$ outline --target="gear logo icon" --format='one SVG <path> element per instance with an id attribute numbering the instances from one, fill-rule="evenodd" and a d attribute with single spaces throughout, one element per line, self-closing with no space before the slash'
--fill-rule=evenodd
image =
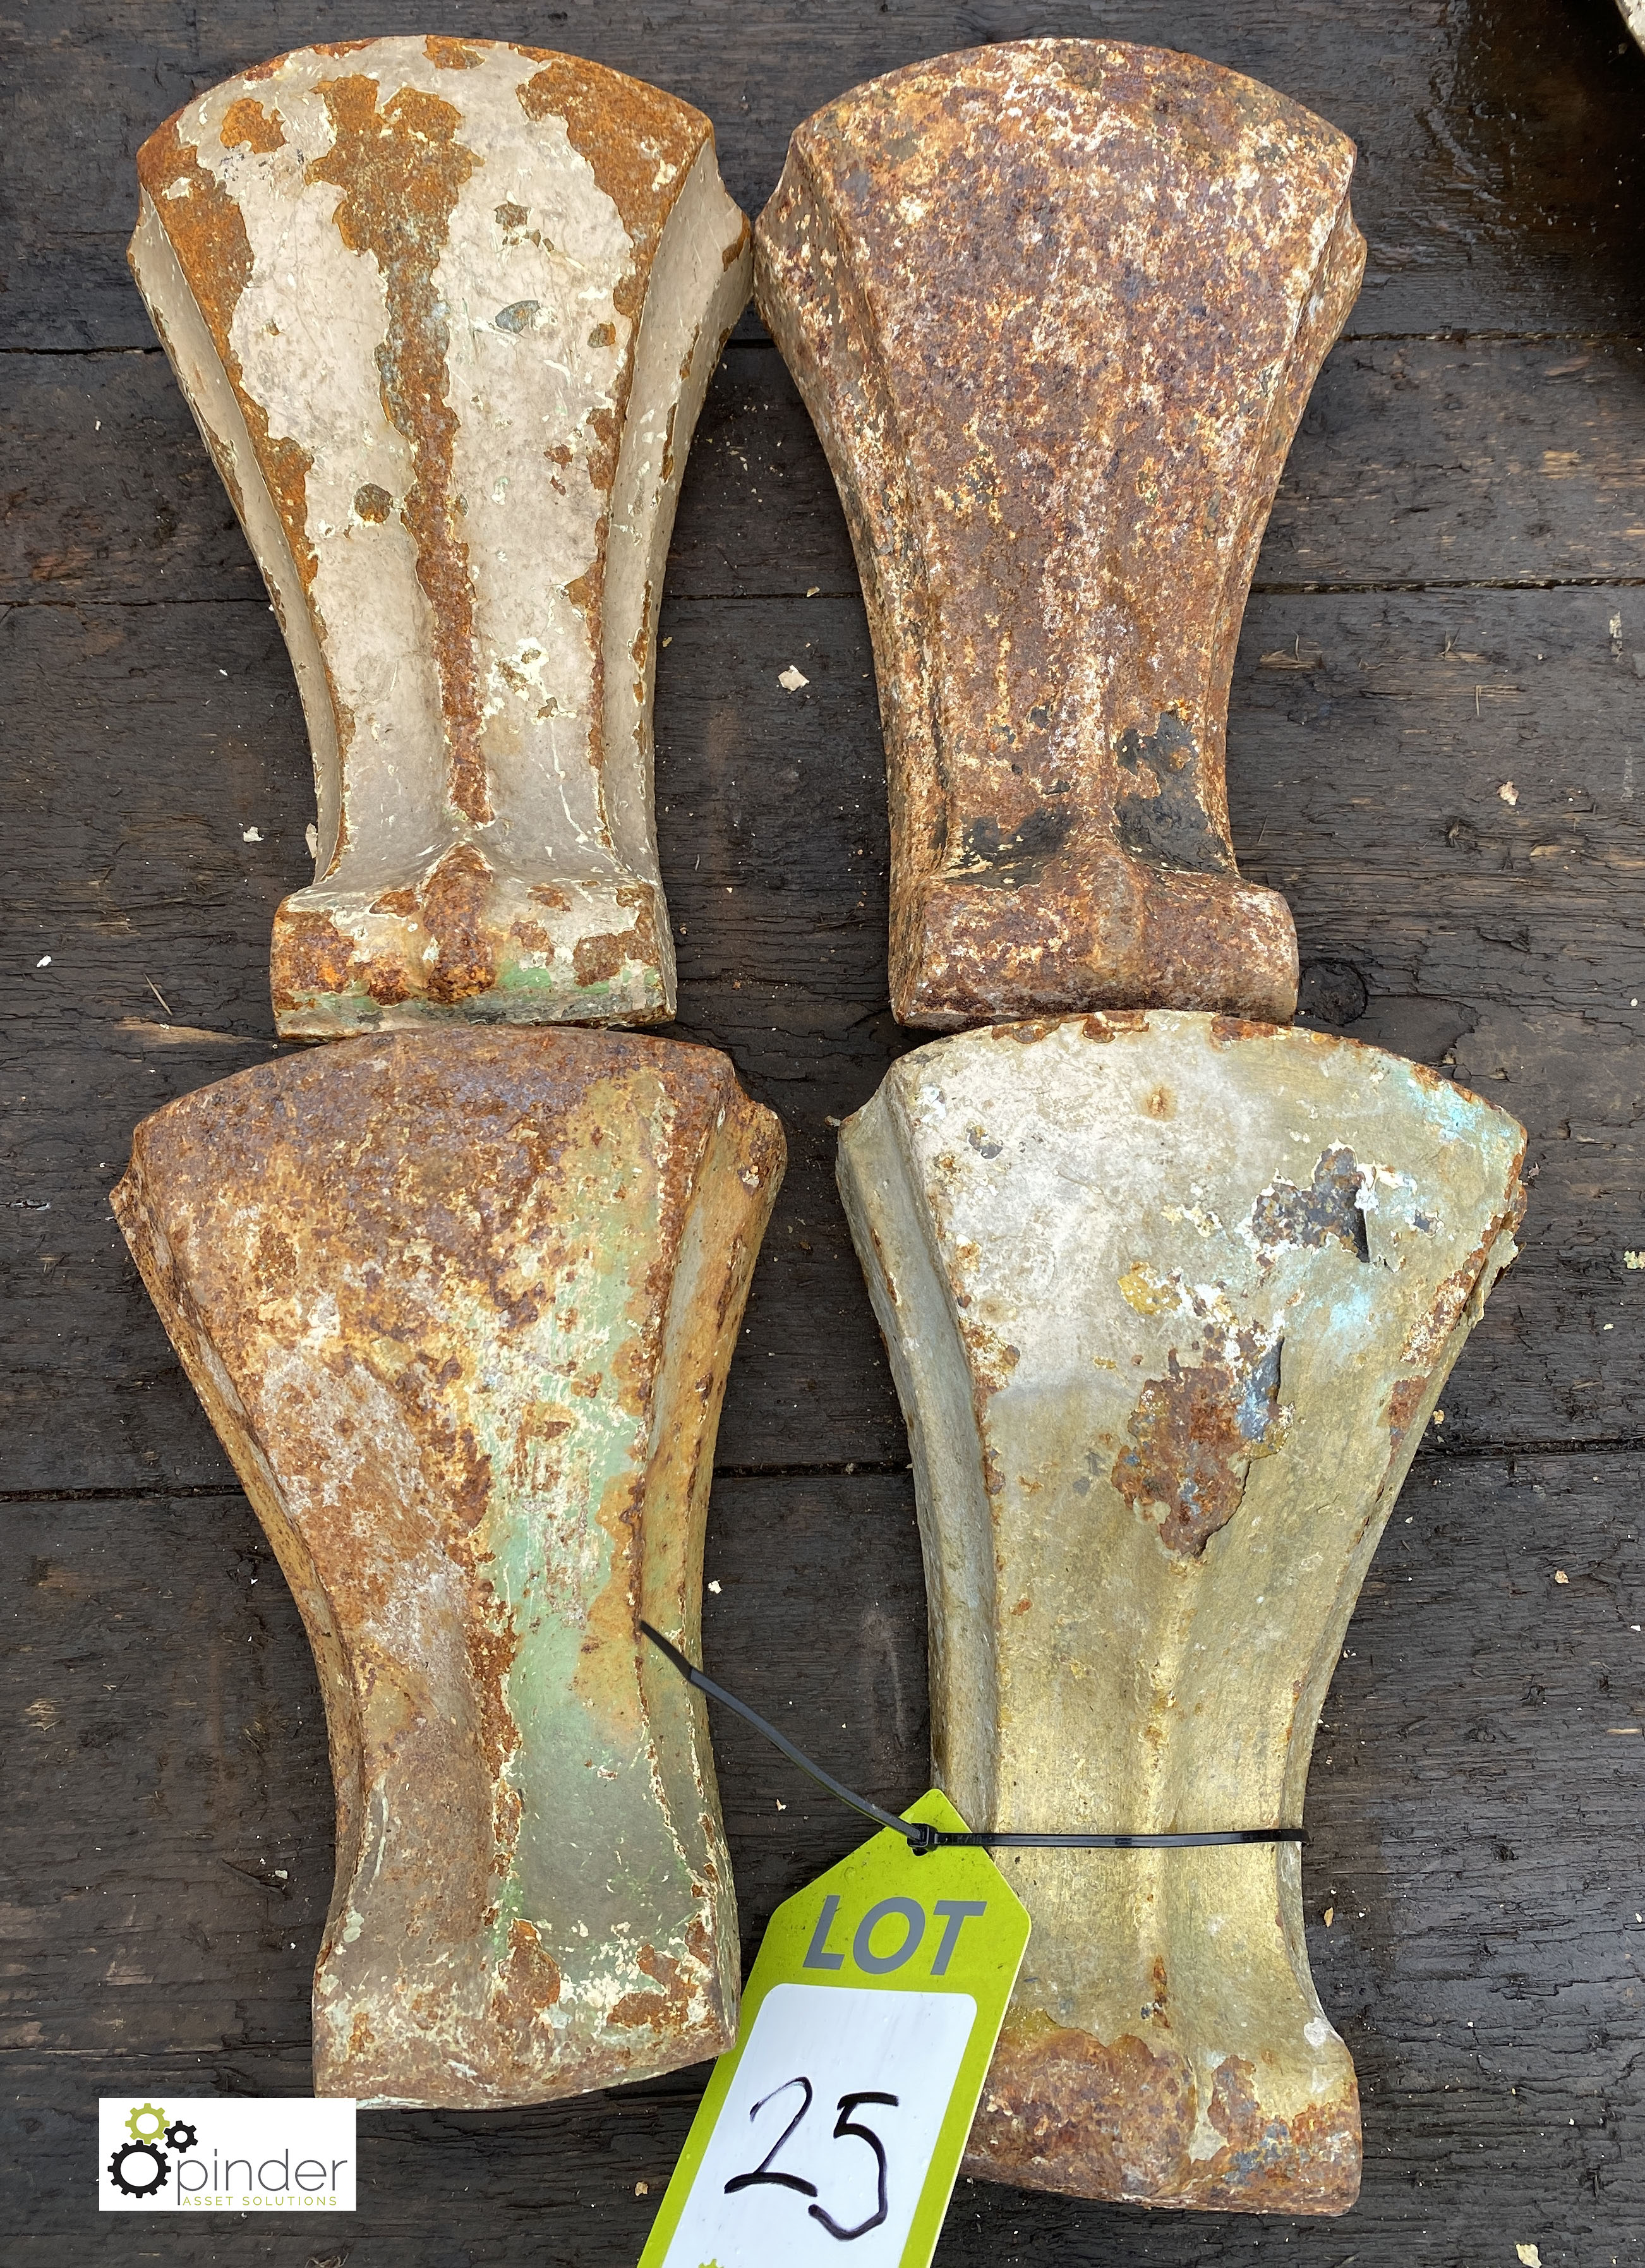
<path id="1" fill-rule="evenodd" d="M 197 2131 L 193 2124 L 186 2121 L 179 2120 L 166 2126 L 164 2139 L 169 2146 L 177 2150 L 192 2150 L 197 2145 Z"/>
<path id="2" fill-rule="evenodd" d="M 134 2198 L 151 2198 L 161 2188 L 170 2172 L 170 2160 L 155 2141 L 137 2139 L 116 2150 L 110 2159 L 108 2170 L 113 2184 L 124 2194 Z"/>
<path id="3" fill-rule="evenodd" d="M 148 2102 L 132 2110 L 126 2121 L 127 2132 L 135 2142 L 151 2143 L 159 2141 L 166 2131 L 167 2117 L 164 2110 Z"/>

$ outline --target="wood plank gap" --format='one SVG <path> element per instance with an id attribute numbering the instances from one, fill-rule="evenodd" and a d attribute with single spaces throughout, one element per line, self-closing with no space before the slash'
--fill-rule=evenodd
<path id="1" fill-rule="evenodd" d="M 237 1483 L 203 1483 L 167 1486 L 148 1486 L 41 1489 L 0 1489 L 0 1504 L 50 1504 L 86 1502 L 114 1502 L 155 1503 L 189 1499 L 232 1499 L 245 1493 Z"/>
<path id="2" fill-rule="evenodd" d="M 1592 1456 L 1645 1453 L 1645 1436 L 1607 1436 L 1586 1440 L 1550 1438 L 1533 1440 L 1471 1441 L 1450 1443 L 1436 1439 L 1424 1440 L 1421 1455 L 1445 1462 L 1459 1462 L 1481 1457 L 1494 1457 L 1511 1461 L 1531 1456 Z"/>
<path id="3" fill-rule="evenodd" d="M 42 356 L 48 357 L 64 357 L 122 359 L 133 357 L 159 357 L 165 351 L 157 342 L 150 345 L 124 347 L 108 346 L 68 346 L 43 347 L 33 345 L 0 346 L 0 357 L 15 357 Z"/>
<path id="4" fill-rule="evenodd" d="M 1489 329 L 1483 328 L 1429 331 L 1397 331 L 1376 332 L 1348 329 L 1342 334 L 1339 345 L 1426 343 L 1469 346 L 1488 344 L 1627 346 L 1641 344 L 1641 335 L 1632 332 Z"/>
<path id="5" fill-rule="evenodd" d="M 1344 581 L 1252 584 L 1251 598 L 1421 594 L 1479 592 L 1549 592 L 1571 589 L 1625 589 L 1645 586 L 1645 577 L 1597 575 L 1542 578 L 1517 578 L 1497 581 L 1463 580 L 1449 581 L 1437 580 L 1359 582 Z M 694 598 L 670 601 L 676 604 L 697 602 Z"/>
<path id="6" fill-rule="evenodd" d="M 763 1480 L 782 1478 L 830 1480 L 844 1478 L 904 1477 L 912 1470 L 911 1463 L 905 1460 L 873 1462 L 859 1461 L 839 1463 L 765 1464 L 716 1465 L 713 1471 L 714 1480 Z"/>
<path id="7" fill-rule="evenodd" d="M 1645 576 L 1604 576 L 1493 580 L 1396 580 L 1372 582 L 1255 583 L 1250 592 L 1252 599 L 1553 592 L 1570 590 L 1628 590 L 1645 587 Z M 145 610 L 161 608 L 246 607 L 271 611 L 262 593 L 226 593 L 202 597 L 144 599 L 101 596 L 85 599 L 18 599 L 4 603 L 0 614 L 50 608 L 67 612 Z M 807 593 L 770 591 L 665 593 L 665 603 L 671 608 L 734 605 L 804 607 L 818 597 L 842 602 L 860 599 L 858 588 L 843 588 Z"/>

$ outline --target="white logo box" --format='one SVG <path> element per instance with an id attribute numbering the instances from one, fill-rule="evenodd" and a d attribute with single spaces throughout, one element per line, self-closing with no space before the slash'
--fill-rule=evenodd
<path id="1" fill-rule="evenodd" d="M 356 2199 L 356 2103 L 347 2099 L 183 2097 L 163 2092 L 151 2095 L 100 2099 L 98 2188 L 100 2210 L 116 2212 L 266 2211 L 300 2213 L 354 2211 Z"/>

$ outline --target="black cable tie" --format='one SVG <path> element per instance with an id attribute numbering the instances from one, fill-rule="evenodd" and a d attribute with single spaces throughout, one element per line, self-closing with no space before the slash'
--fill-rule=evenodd
<path id="1" fill-rule="evenodd" d="M 779 1749 L 794 1764 L 845 1804 L 905 1837 L 914 1856 L 926 1855 L 940 1848 L 965 1847 L 987 1850 L 1108 1849 L 1153 1850 L 1244 1845 L 1306 1844 L 1309 1838 L 1303 1828 L 1286 1826 L 1191 1832 L 1041 1833 L 1003 1831 L 952 1831 L 898 1817 L 850 1790 L 807 1756 L 781 1732 L 697 1667 L 655 1629 L 642 1619 L 638 1627 L 691 1685 L 728 1708 Z"/>

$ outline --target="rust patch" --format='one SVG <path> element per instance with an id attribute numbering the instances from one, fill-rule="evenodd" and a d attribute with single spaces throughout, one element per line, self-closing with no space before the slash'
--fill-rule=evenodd
<path id="1" fill-rule="evenodd" d="M 1042 2017 L 1007 2020 L 972 2130 L 963 2166 L 973 2176 L 1087 2198 L 1204 2210 L 1242 2209 L 1286 2213 L 1338 2214 L 1348 2209 L 1359 2193 L 1361 2132 L 1357 2090 L 1350 2080 L 1346 2092 L 1285 2118 L 1266 2112 L 1257 2093 L 1253 2066 L 1232 2056 L 1216 2068 L 1206 2116 L 1224 2145 L 1207 2159 L 1191 2156 L 1199 2098 L 1193 2066 L 1169 2042 L 1154 2048 L 1129 2033 L 1111 2045 Z"/>
<path id="2" fill-rule="evenodd" d="M 1425 1376 L 1398 1379 L 1391 1391 L 1388 1407 L 1388 1422 L 1391 1458 L 1398 1454 L 1414 1417 L 1427 1390 L 1428 1379 Z"/>
<path id="3" fill-rule="evenodd" d="M 552 950 L 554 941 L 551 930 L 530 918 L 517 918 L 510 924 L 507 934 L 509 942 L 517 953 L 521 954 L 547 954 Z"/>
<path id="4" fill-rule="evenodd" d="M 282 926 L 280 947 L 271 964 L 272 999 L 277 1014 L 292 1012 L 315 998 L 341 994 L 350 989 L 358 950 L 355 941 L 339 930 L 324 912 L 306 909 L 286 915 Z"/>
<path id="5" fill-rule="evenodd" d="M 1282 1027 L 1272 1021 L 1227 1015 L 1218 1015 L 1212 1018 L 1208 1029 L 1209 1042 L 1213 1047 L 1220 1049 L 1238 1044 L 1244 1042 L 1272 1037 Z"/>
<path id="6" fill-rule="evenodd" d="M 631 654 L 639 675 L 636 682 L 637 698 L 643 694 L 643 678 L 649 654 L 654 602 L 653 583 L 647 578 L 644 585 L 640 623 L 631 646 Z M 670 408 L 668 428 L 672 431 L 674 410 Z M 668 447 L 665 442 L 665 461 L 668 456 Z"/>
<path id="7" fill-rule="evenodd" d="M 632 927 L 625 932 L 619 932 L 626 959 L 648 966 L 656 966 L 661 952 L 656 927 L 657 898 L 649 887 L 637 884 L 623 884 L 613 894 L 617 905 L 632 915 Z"/>
<path id="8" fill-rule="evenodd" d="M 877 1232 L 870 1226 L 869 1233 L 878 1264 L 879 1275 L 886 1297 L 894 1308 L 901 1304 L 894 1277 L 882 1241 Z"/>
<path id="9" fill-rule="evenodd" d="M 491 1995 L 494 2022 L 505 2023 L 512 2033 L 528 2032 L 535 2017 L 557 2005 L 562 1996 L 564 1980 L 561 1970 L 542 1942 L 539 1933 L 527 1919 L 517 1916 L 509 1923 L 507 1959 L 496 1977 Z"/>
<path id="10" fill-rule="evenodd" d="M 636 1965 L 657 1982 L 660 1989 L 653 1993 L 632 1992 L 621 1998 L 612 2008 L 610 2021 L 616 2026 L 631 2029 L 644 2026 L 661 2031 L 677 2028 L 693 1990 L 679 1962 L 660 1955 L 648 1944 L 641 1948 Z"/>
<path id="11" fill-rule="evenodd" d="M 393 498 L 389 491 L 376 483 L 365 483 L 358 490 L 354 500 L 354 511 L 358 518 L 370 524 L 386 524 L 393 506 Z"/>
<path id="12" fill-rule="evenodd" d="M 1003 1391 L 1021 1360 L 1020 1350 L 991 1327 L 971 1321 L 962 1312 L 958 1319 L 959 1331 L 966 1350 L 972 1384 L 972 1399 L 978 1422 L 979 1437 L 986 1440 L 987 1401 Z"/>
<path id="13" fill-rule="evenodd" d="M 523 1808 L 520 1793 L 504 1775 L 520 1749 L 520 1730 L 507 1702 L 506 1677 L 519 1653 L 520 1642 L 504 1602 L 486 1585 L 475 1588 L 476 1611 L 463 1635 L 477 1718 L 475 1737 L 493 1788 L 491 1827 L 494 1870 L 500 1874 L 513 1866 Z M 485 1513 L 493 1480 L 488 1460 L 476 1457 L 471 1440 L 454 1445 L 464 1467 L 454 1499 L 468 1498 L 467 1517 L 460 1511 L 453 1523 L 455 1531 L 448 1545 L 454 1558 L 473 1574 L 476 1568 L 468 1535 Z"/>
<path id="14" fill-rule="evenodd" d="M 1436 1288 L 1431 1303 L 1412 1323 L 1398 1358 L 1403 1363 L 1432 1366 L 1457 1323 L 1483 1269 L 1486 1256 L 1495 1240 L 1494 1233 L 1483 1240 L 1462 1267 L 1445 1278 Z"/>
<path id="15" fill-rule="evenodd" d="M 424 39 L 424 54 L 436 68 L 446 70 L 466 70 L 477 68 L 483 59 L 457 39 L 431 34 Z"/>
<path id="16" fill-rule="evenodd" d="M 196 150 L 181 140 L 178 118 L 173 118 L 145 142 L 136 158 L 140 183 L 156 206 L 240 404 L 304 591 L 310 591 L 318 566 L 306 527 L 306 477 L 312 460 L 307 452 L 291 438 L 272 439 L 266 413 L 245 388 L 243 371 L 231 340 L 233 315 L 252 273 L 253 257 L 243 218 L 235 200 L 199 162 Z"/>
<path id="17" fill-rule="evenodd" d="M 187 1097 L 140 1128 L 116 1205 L 148 1284 L 248 1488 L 303 1610 L 324 1686 L 339 1804 L 338 1882 L 316 1984 L 316 2057 L 321 2091 L 469 2106 L 541 2100 L 693 2061 L 725 2043 L 726 1871 L 690 1701 L 663 1684 L 654 1734 L 640 1712 L 635 1606 L 641 1575 L 685 1592 L 716 1419 L 755 1248 L 781 1171 L 781 1133 L 709 1049 L 575 1030 L 497 1033 L 458 1027 L 412 1038 L 365 1038 L 293 1057 Z M 599 1308 L 583 1327 L 607 1415 L 631 1427 L 632 1447 L 599 1506 L 538 1447 L 565 1439 L 564 1355 L 578 1319 L 568 1281 Z M 609 1973 L 609 1943 L 576 1934 L 610 1896 L 608 1851 L 628 1852 L 645 1951 L 616 2032 L 586 1989 Z M 523 1853 L 520 1784 L 591 1822 L 586 1864 L 574 1838 Z M 544 1616 L 598 1638 L 570 1681 L 542 1680 Z M 508 1690 L 535 1645 L 534 1718 L 515 1720 Z M 651 1772 L 586 1771 L 591 1736 L 618 1763 L 651 1752 Z M 675 1278 L 688 1246 L 706 1272 L 697 1298 L 676 1302 Z M 528 1578 L 513 1606 L 491 1580 L 498 1561 Z"/>
<path id="18" fill-rule="evenodd" d="M 358 971 L 363 989 L 370 998 L 380 1007 L 394 1007 L 414 997 L 410 975 L 404 968 L 392 961 L 368 961 Z"/>
<path id="19" fill-rule="evenodd" d="M 1193 2171 L 1194 2203 L 1212 2207 L 1235 2202 L 1245 2210 L 1339 2214 L 1353 2206 L 1360 2190 L 1361 2150 L 1357 2088 L 1347 2098 L 1306 2107 L 1287 2121 L 1266 2113 L 1257 2093 L 1255 2067 L 1243 2058 L 1230 2055 L 1217 2067 L 1207 2116 L 1212 2125 L 1226 2138 L 1225 2146 Z"/>
<path id="20" fill-rule="evenodd" d="M 656 932 L 656 902 L 645 887 L 627 881 L 612 893 L 623 912 L 633 912 L 633 929 L 609 930 L 598 937 L 580 937 L 572 947 L 572 974 L 580 984 L 609 984 L 630 961 L 653 969 L 658 959 L 658 935 Z"/>
<path id="21" fill-rule="evenodd" d="M 564 585 L 567 600 L 585 618 L 590 670 L 588 704 L 588 759 L 597 772 L 603 769 L 607 752 L 604 723 L 605 664 L 603 630 L 603 587 L 606 566 L 609 517 L 602 512 L 595 526 L 594 564 Z M 601 461 L 598 450 L 590 450 L 587 470 L 592 486 L 609 489 L 616 470 L 614 450 L 609 466 Z"/>
<path id="22" fill-rule="evenodd" d="M 404 87 L 379 111 L 377 82 L 364 75 L 321 83 L 321 91 L 336 136 L 332 151 L 309 165 L 307 177 L 341 188 L 335 225 L 350 250 L 372 254 L 382 276 L 388 310 L 388 333 L 376 351 L 384 412 L 411 447 L 415 478 L 401 512 L 416 548 L 417 578 L 430 601 L 446 742 L 447 793 L 454 806 L 473 821 L 493 817 L 482 740 L 483 718 L 474 615 L 474 591 L 452 471 L 457 420 L 449 402 L 449 328 L 433 279 L 459 195 L 481 159 L 456 139 L 461 114 L 441 99 Z"/>
<path id="23" fill-rule="evenodd" d="M 365 997 L 385 1010 L 417 998 L 446 1008 L 498 990 L 500 963 L 521 954 L 554 952 L 557 941 L 551 927 L 523 917 L 476 847 L 461 843 L 446 851 L 423 879 L 383 889 L 371 900 L 358 937 L 324 906 L 304 902 L 304 895 L 284 902 L 276 918 L 270 980 L 277 1017 L 291 1019 L 308 1013 L 316 1003 Z M 572 947 L 573 980 L 580 989 L 657 968 L 659 947 L 654 892 L 637 882 L 620 886 L 611 894 L 618 908 L 632 914 L 632 927 L 578 939 Z M 570 895 L 557 886 L 542 884 L 527 892 L 527 902 L 562 917 L 573 907 Z M 602 1018 L 611 1004 L 585 1002 L 584 1013 Z M 625 1016 L 637 1013 L 626 991 L 618 1004 Z M 380 926 L 386 917 L 404 926 L 397 935 Z"/>
<path id="24" fill-rule="evenodd" d="M 704 147 L 712 143 L 712 127 L 705 115 L 662 91 L 579 58 L 547 54 L 542 68 L 518 91 L 521 109 L 534 123 L 554 118 L 564 122 L 570 144 L 588 164 L 600 188 L 612 201 L 636 249 L 636 266 L 647 276 L 656 245 L 692 163 Z M 675 169 L 666 183 L 658 180 L 664 166 Z"/>
<path id="25" fill-rule="evenodd" d="M 1522 1177 L 1526 1143 L 1523 1130 L 1515 1160 L 1513 1182 L 1506 1204 L 1475 1245 L 1467 1260 L 1441 1284 L 1428 1309 L 1413 1322 L 1399 1356 L 1400 1362 L 1431 1367 L 1459 1322 L 1494 1248 L 1504 1236 L 1513 1236 L 1523 1220 L 1528 1197 Z"/>
<path id="26" fill-rule="evenodd" d="M 1159 2052 L 1129 2034 L 1110 2047 L 1085 2032 L 1054 2026 L 1044 2017 L 1024 2023 L 1008 2019 L 996 2051 L 968 2145 L 967 2163 L 991 2177 L 1065 2189 L 1090 2197 L 1169 2201 L 1183 2183 L 1195 2120 L 1195 2088 L 1188 2058 L 1169 2046 Z"/>
<path id="27" fill-rule="evenodd" d="M 634 941 L 632 932 L 605 933 L 579 939 L 573 949 L 573 970 L 578 984 L 584 987 L 608 982 L 616 976 L 633 952 Z"/>
<path id="28" fill-rule="evenodd" d="M 488 863 L 471 845 L 458 845 L 443 857 L 417 894 L 423 924 L 438 946 L 438 956 L 428 974 L 426 990 L 430 999 L 450 1005 L 491 989 L 497 972 L 485 918 L 488 893 L 493 876 Z"/>
<path id="29" fill-rule="evenodd" d="M 1199 1558 L 1211 1536 L 1228 1525 L 1240 1508 L 1251 1461 L 1282 1446 L 1287 1423 L 1278 1399 L 1282 1341 L 1265 1348 L 1254 1332 L 1238 1333 L 1231 1359 L 1221 1338 L 1207 1339 L 1195 1365 L 1184 1368 L 1174 1349 L 1168 1356 L 1168 1376 L 1146 1382 L 1130 1418 L 1128 1446 L 1122 1449 L 1110 1475 L 1113 1487 L 1140 1513 L 1159 1506 L 1158 1532 L 1165 1548 L 1184 1557 Z"/>
<path id="30" fill-rule="evenodd" d="M 1103 1043 L 1147 1028 L 1147 1015 L 1143 1010 L 1111 1011 L 1092 1014 L 1082 1019 L 1081 1030 L 1086 1038 Z"/>
<path id="31" fill-rule="evenodd" d="M 285 145 L 285 137 L 278 114 L 267 113 L 261 103 L 253 98 L 242 97 L 227 107 L 218 137 L 225 149 L 243 146 L 261 154 L 268 154 Z"/>
<path id="32" fill-rule="evenodd" d="M 591 438 L 586 457 L 591 487 L 608 494 L 614 485 L 620 455 L 621 434 L 620 411 L 609 406 L 590 409 L 584 423 Z M 581 579 L 586 592 L 594 587 L 594 571 Z"/>
<path id="33" fill-rule="evenodd" d="M 881 689 L 892 815 L 892 1002 L 899 1020 L 938 1029 L 1040 1012 L 1144 1005 L 1290 1015 L 1295 1004 L 1295 936 L 1282 898 L 1237 876 L 1229 841 L 1224 770 L 1228 683 L 1258 541 L 1309 387 L 1356 292 L 1365 249 L 1346 206 L 1353 145 L 1298 106 L 1235 73 L 1155 48 L 1051 39 L 1002 43 L 914 65 L 851 92 L 804 122 L 755 234 L 756 298 L 816 422 L 843 498 L 865 587 Z"/>
<path id="34" fill-rule="evenodd" d="M 1323 1152 L 1316 1164 L 1310 1183 L 1304 1188 L 1279 1179 L 1258 1195 L 1250 1219 L 1250 1233 L 1265 1265 L 1272 1265 L 1281 1249 L 1292 1247 L 1319 1248 L 1337 1241 L 1365 1263 L 1370 1258 L 1365 1215 L 1358 1202 L 1362 1184 L 1361 1172 L 1350 1149 L 1335 1145 Z"/>

